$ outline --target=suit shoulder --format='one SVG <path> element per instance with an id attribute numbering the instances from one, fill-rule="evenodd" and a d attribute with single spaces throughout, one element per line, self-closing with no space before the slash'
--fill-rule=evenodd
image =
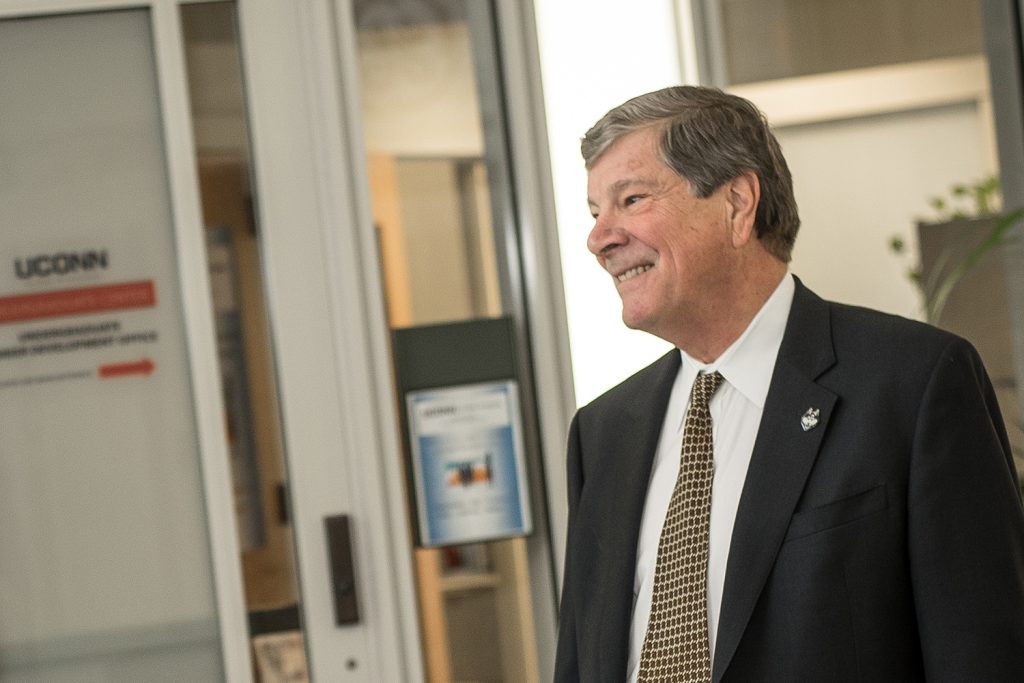
<path id="1" fill-rule="evenodd" d="M 894 355 L 940 353 L 954 342 L 959 341 L 969 345 L 965 340 L 950 332 L 922 322 L 868 308 L 840 303 L 829 302 L 831 320 L 835 338 L 839 344 L 866 346 L 873 354 L 883 349 Z"/>
<path id="2" fill-rule="evenodd" d="M 988 375 L 977 349 L 967 340 L 949 331 L 937 328 L 929 324 L 874 310 L 842 304 L 830 304 L 834 348 L 838 362 L 835 369 L 847 373 L 852 368 L 857 368 L 857 380 L 863 387 L 872 387 L 872 378 L 888 383 L 887 378 L 898 377 L 900 385 L 905 388 L 916 386 L 923 390 L 938 369 L 948 363 L 964 363 L 970 375 L 976 378 Z"/>

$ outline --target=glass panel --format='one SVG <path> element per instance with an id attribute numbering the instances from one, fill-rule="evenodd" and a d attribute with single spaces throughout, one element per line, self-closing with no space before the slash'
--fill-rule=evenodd
<path id="1" fill-rule="evenodd" d="M 246 603 L 256 659 L 254 665 L 260 680 L 308 680 L 299 613 L 292 528 L 285 504 L 286 478 L 277 395 L 265 302 L 259 234 L 253 207 L 247 120 L 237 28 L 236 2 L 184 4 L 181 10 L 207 248 L 223 392 L 226 411 Z"/>
<path id="2" fill-rule="evenodd" d="M 0 681 L 216 681 L 223 676 L 183 322 L 149 12 L 133 10 L 0 21 L 0 92 L 4 93 L 4 112 L 0 120 L 0 250 L 10 259 L 0 271 L 0 565 Z"/>
<path id="3" fill-rule="evenodd" d="M 737 84 L 928 59 L 982 54 L 984 46 L 978 0 L 861 0 L 852 3 L 847 0 L 709 0 L 718 4 L 721 12 L 724 59 L 729 83 Z"/>
<path id="4" fill-rule="evenodd" d="M 502 297 L 503 287 L 514 287 L 503 272 L 500 248 L 511 241 L 495 236 L 496 194 L 507 192 L 500 153 L 484 142 L 502 137 L 502 132 L 483 128 L 501 126 L 500 114 L 482 114 L 485 97 L 480 82 L 493 89 L 499 75 L 485 72 L 497 48 L 487 33 L 486 6 L 455 0 L 415 0 L 387 2 L 355 1 L 362 102 L 374 219 L 378 235 L 390 326 L 399 328 L 512 314 Z M 428 680 L 531 681 L 539 680 L 526 540 L 518 539 L 414 550 L 422 635 Z"/>
<path id="5" fill-rule="evenodd" d="M 458 157 L 444 158 L 394 158 L 395 192 L 400 198 L 399 204 L 401 232 L 404 237 L 411 322 L 422 324 L 500 315 L 502 311 L 498 286 L 486 175 L 483 159 Z M 389 250 L 388 268 L 396 268 L 393 255 Z"/>

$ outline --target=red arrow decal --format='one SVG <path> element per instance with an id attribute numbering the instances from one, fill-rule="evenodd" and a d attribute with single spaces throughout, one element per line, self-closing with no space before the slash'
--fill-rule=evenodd
<path id="1" fill-rule="evenodd" d="M 149 375 L 155 370 L 155 364 L 150 358 L 144 358 L 138 361 L 110 364 L 98 367 L 98 373 L 101 378 L 111 378 L 120 377 L 137 374 Z"/>

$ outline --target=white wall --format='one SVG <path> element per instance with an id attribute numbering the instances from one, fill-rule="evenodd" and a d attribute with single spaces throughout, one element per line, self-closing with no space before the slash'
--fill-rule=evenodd
<path id="1" fill-rule="evenodd" d="M 674 3 L 670 0 L 634 0 L 627 5 L 619 0 L 535 0 L 535 7 L 560 244 L 577 402 L 583 404 L 661 355 L 670 346 L 644 333 L 627 330 L 620 321 L 621 305 L 610 279 L 586 249 L 586 238 L 592 224 L 586 200 L 586 176 L 579 150 L 579 138 L 609 109 L 630 97 L 681 82 L 675 27 Z"/>
<path id="2" fill-rule="evenodd" d="M 370 152 L 386 152 L 395 156 L 481 156 L 484 148 L 477 91 L 472 61 L 466 57 L 472 54 L 469 33 L 464 23 L 371 31 L 359 31 L 358 35 L 359 63 L 365 145 Z M 419 125 L 408 126 L 409 110 L 415 110 Z"/>
<path id="3" fill-rule="evenodd" d="M 926 202 L 930 196 L 944 194 L 953 183 L 977 180 L 992 172 L 984 155 L 985 123 L 975 105 L 958 105 L 781 129 L 776 132 L 792 170 L 802 222 L 791 270 L 820 295 L 835 300 L 862 305 L 913 318 L 922 317 L 920 294 L 905 273 L 912 260 L 895 257 L 888 248 L 889 237 L 897 233 L 906 238 L 910 253 L 917 254 L 916 220 L 933 218 Z"/>

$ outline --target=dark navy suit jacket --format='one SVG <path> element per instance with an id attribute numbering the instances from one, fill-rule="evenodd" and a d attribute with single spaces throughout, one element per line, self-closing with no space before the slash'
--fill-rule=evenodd
<path id="1" fill-rule="evenodd" d="M 713 681 L 1024 681 L 1024 517 L 1010 449 L 991 384 L 974 349 L 960 338 L 916 322 L 820 299 L 798 282 L 737 513 L 728 561 L 713 669 Z M 681 360 L 675 350 L 580 410 L 572 422 L 568 453 L 569 523 L 555 681 L 625 681 L 637 541 L 650 471 L 670 391 Z M 805 431 L 800 419 L 810 407 L 820 410 L 817 426 Z"/>

